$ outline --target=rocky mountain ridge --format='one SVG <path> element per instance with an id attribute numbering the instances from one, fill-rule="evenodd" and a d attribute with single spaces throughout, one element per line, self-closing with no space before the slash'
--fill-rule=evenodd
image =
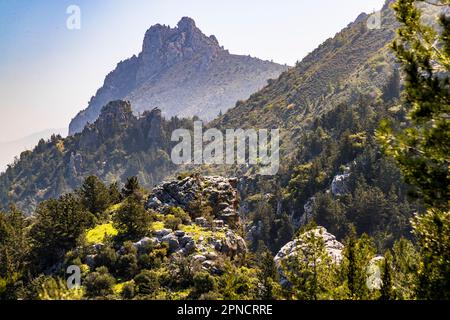
<path id="1" fill-rule="evenodd" d="M 252 93 L 263 87 L 268 79 L 275 78 L 288 67 L 246 56 L 233 55 L 220 46 L 215 36 L 206 36 L 197 28 L 193 19 L 184 16 L 175 28 L 159 24 L 152 26 L 145 34 L 141 53 L 119 63 L 114 71 L 107 75 L 103 85 L 91 99 L 87 108 L 79 113 L 72 121 L 69 128 L 69 134 L 81 132 L 84 126 L 95 121 L 104 105 L 111 101 L 120 99 L 131 101 L 135 114 L 156 107 L 160 108 L 165 116 L 191 117 L 196 115 L 204 119 L 209 120 L 232 107 L 237 100 L 245 99 Z"/>

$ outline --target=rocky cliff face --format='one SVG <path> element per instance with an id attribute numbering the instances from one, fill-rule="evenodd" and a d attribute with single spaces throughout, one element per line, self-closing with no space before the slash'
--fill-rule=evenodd
<path id="1" fill-rule="evenodd" d="M 180 180 L 164 182 L 154 188 L 147 201 L 146 208 L 155 210 L 159 212 L 164 212 L 166 208 L 173 207 L 179 207 L 193 215 L 205 208 L 209 208 L 214 219 L 228 225 L 233 226 L 237 225 L 239 222 L 238 212 L 237 179 L 231 178 L 193 175 Z M 200 217 L 198 223 L 203 224 L 207 224 L 206 220 Z"/>
<path id="2" fill-rule="evenodd" d="M 104 105 L 113 100 L 122 99 L 131 101 L 135 112 L 142 112 L 158 106 L 165 116 L 178 116 L 189 117 L 195 115 L 208 120 L 234 106 L 237 100 L 246 99 L 252 93 L 263 87 L 268 79 L 276 77 L 288 67 L 250 57 L 231 54 L 220 46 L 215 36 L 206 36 L 196 26 L 192 19 L 186 17 L 181 19 L 176 28 L 158 24 L 152 27 L 146 32 L 141 53 L 119 63 L 114 71 L 107 75 L 103 85 L 89 103 L 88 107 L 77 115 L 70 124 L 69 133 L 74 134 L 81 131 L 87 122 L 94 123 Z"/>

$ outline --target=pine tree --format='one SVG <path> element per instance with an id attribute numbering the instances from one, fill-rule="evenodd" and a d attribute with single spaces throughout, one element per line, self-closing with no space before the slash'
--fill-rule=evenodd
<path id="1" fill-rule="evenodd" d="M 442 31 L 440 32 L 421 22 L 421 12 L 416 5 L 421 1 L 411 0 L 398 0 L 394 6 L 397 17 L 401 25 L 398 31 L 398 39 L 393 43 L 392 47 L 401 63 L 405 77 L 405 86 L 403 103 L 408 112 L 408 123 L 406 128 L 398 129 L 385 121 L 378 132 L 378 136 L 385 151 L 395 159 L 401 170 L 407 182 L 417 187 L 417 193 L 427 205 L 444 210 L 448 209 L 450 178 L 448 171 L 450 164 L 450 120 L 448 116 L 450 112 L 450 80 L 448 76 L 450 69 L 450 16 L 441 14 L 439 20 Z M 435 5 L 442 8 L 450 6 L 450 0 L 441 0 Z"/>
<path id="2" fill-rule="evenodd" d="M 367 271 L 371 260 L 375 255 L 375 249 L 371 239 L 366 235 L 364 234 L 358 239 L 354 230 L 355 229 L 351 229 L 350 233 L 345 242 L 345 245 L 343 253 L 344 258 L 341 266 L 347 291 L 348 298 L 357 300 L 370 298 L 370 292 L 367 283 L 368 276 Z"/>
<path id="3" fill-rule="evenodd" d="M 35 214 L 36 220 L 31 229 L 30 233 L 32 245 L 32 253 L 34 258 L 34 262 L 33 266 L 36 271 L 40 271 L 44 268 L 48 267 L 59 261 L 64 255 L 66 251 L 74 248 L 79 238 L 87 228 L 92 226 L 94 218 L 92 214 L 85 210 L 78 197 L 72 194 L 62 195 L 57 201 L 53 199 L 42 202 L 38 207 Z"/>
<path id="4" fill-rule="evenodd" d="M 450 163 L 450 79 L 448 75 L 450 71 L 450 16 L 443 12 L 439 17 L 439 29 L 422 23 L 422 16 L 417 4 L 424 2 L 442 11 L 450 8 L 450 0 L 441 0 L 433 2 L 414 0 L 398 0 L 394 6 L 397 18 L 401 24 L 398 33 L 398 39 L 393 43 L 392 47 L 401 63 L 405 77 L 405 86 L 403 104 L 408 112 L 407 125 L 402 129 L 394 128 L 391 124 L 384 122 L 378 132 L 378 137 L 386 153 L 394 158 L 399 166 L 407 182 L 415 186 L 417 195 L 422 199 L 428 209 L 426 213 L 418 215 L 412 223 L 421 251 L 421 261 L 419 271 L 419 284 L 417 288 L 418 297 L 425 299 L 448 299 L 450 295 L 450 213 L 449 209 L 450 193 L 450 177 L 449 173 Z"/>
<path id="5" fill-rule="evenodd" d="M 104 184 L 100 179 L 95 176 L 90 176 L 85 179 L 78 193 L 80 194 L 81 202 L 87 210 L 98 217 L 102 213 L 107 209 L 110 203 L 110 196 L 108 188 Z"/>
<path id="6" fill-rule="evenodd" d="M 27 227 L 25 217 L 21 212 L 17 210 L 15 206 L 11 206 L 10 211 L 5 213 L 0 212 L 0 300 L 5 299 L 17 299 L 15 289 L 18 282 L 20 280 L 24 277 L 28 266 L 28 261 L 27 257 L 29 252 L 29 246 L 26 228 Z"/>
<path id="7" fill-rule="evenodd" d="M 111 204 L 118 204 L 122 200 L 122 196 L 120 192 L 119 186 L 117 182 L 113 182 L 109 187 L 109 196 Z"/>
<path id="8" fill-rule="evenodd" d="M 301 244 L 297 246 L 297 251 L 294 257 L 283 262 L 283 271 L 291 287 L 292 296 L 294 299 L 307 300 L 316 300 L 329 298 L 333 289 L 333 280 L 335 265 L 325 247 L 325 243 L 320 233 L 323 229 L 314 229 L 304 233 L 299 236 L 298 240 Z"/>
<path id="9" fill-rule="evenodd" d="M 128 178 L 123 189 L 122 188 L 122 193 L 123 197 L 127 197 L 134 196 L 138 198 L 142 196 L 140 192 L 141 187 L 140 186 L 137 176 L 133 176 Z"/>
<path id="10" fill-rule="evenodd" d="M 392 259 L 392 255 L 389 250 L 385 253 L 384 257 L 382 275 L 382 282 L 380 290 L 381 291 L 381 295 L 380 299 L 383 300 L 395 300 L 395 294 L 393 286 L 393 280 Z"/>
<path id="11" fill-rule="evenodd" d="M 137 240 L 141 237 L 143 237 L 149 232 L 152 219 L 150 214 L 146 212 L 143 205 L 140 201 L 133 197 L 129 197 L 124 201 L 123 205 L 116 213 L 113 218 L 113 222 L 114 226 L 119 232 L 119 236 L 123 239 Z"/>
<path id="12" fill-rule="evenodd" d="M 258 278 L 259 282 L 258 299 L 265 300 L 269 300 L 276 299 L 280 290 L 279 283 L 279 277 L 277 268 L 272 255 L 270 251 L 266 250 L 259 255 L 259 265 Z"/>

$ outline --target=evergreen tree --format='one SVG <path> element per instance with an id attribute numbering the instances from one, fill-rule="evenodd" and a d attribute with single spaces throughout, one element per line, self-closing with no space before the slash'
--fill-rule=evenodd
<path id="1" fill-rule="evenodd" d="M 269 300 L 276 299 L 280 290 L 279 284 L 279 277 L 277 268 L 272 255 L 270 251 L 266 250 L 259 255 L 258 263 L 259 267 L 258 273 L 259 287 L 257 298 L 263 300 Z"/>
<path id="2" fill-rule="evenodd" d="M 380 299 L 383 300 L 395 300 L 395 294 L 393 282 L 392 258 L 392 255 L 389 250 L 385 253 L 384 257 L 382 273 L 382 282 L 380 290 L 381 291 L 381 295 Z"/>
<path id="3" fill-rule="evenodd" d="M 138 198 L 141 198 L 140 188 L 141 189 L 137 176 L 133 176 L 128 178 L 123 189 L 122 190 L 122 194 L 124 198 L 132 196 L 134 196 Z"/>
<path id="4" fill-rule="evenodd" d="M 29 246 L 26 228 L 26 223 L 25 216 L 13 206 L 11 206 L 10 211 L 6 213 L 0 212 L 0 299 L 17 299 L 15 290 L 19 280 L 24 276 L 27 269 L 28 263 L 27 257 L 29 252 Z"/>
<path id="5" fill-rule="evenodd" d="M 348 297 L 350 299 L 360 300 L 361 299 L 367 299 L 371 296 L 367 284 L 368 277 L 367 272 L 371 260 L 375 255 L 375 249 L 371 240 L 368 236 L 364 234 L 358 240 L 354 229 L 352 229 L 344 244 L 345 245 L 343 253 L 344 258 L 341 265 Z"/>
<path id="6" fill-rule="evenodd" d="M 418 216 L 414 219 L 413 226 L 421 251 L 421 262 L 419 272 L 419 284 L 417 288 L 418 297 L 426 299 L 448 299 L 450 295 L 450 269 L 449 265 L 450 213 L 449 209 L 450 179 L 449 171 L 450 163 L 450 120 L 448 116 L 450 112 L 450 79 L 448 75 L 450 71 L 450 16 L 443 12 L 439 17 L 439 29 L 423 23 L 421 11 L 416 4 L 426 1 L 413 0 L 398 0 L 394 6 L 397 18 L 401 24 L 398 33 L 398 38 L 393 44 L 393 48 L 403 67 L 405 78 L 404 105 L 408 113 L 408 122 L 406 128 L 398 129 L 387 123 L 383 123 L 378 136 L 387 154 L 395 159 L 407 181 L 416 187 L 416 193 L 429 208 L 426 213 Z M 450 9 L 450 0 L 440 0 L 427 4 L 442 9 Z"/>
<path id="7" fill-rule="evenodd" d="M 291 287 L 291 291 L 293 299 L 308 300 L 312 300 L 325 299 L 329 298 L 333 289 L 335 265 L 327 251 L 322 236 L 318 233 L 320 229 L 314 229 L 301 234 L 298 239 L 301 244 L 297 246 L 297 251 L 294 257 L 283 262 L 283 271 Z"/>
<path id="8" fill-rule="evenodd" d="M 113 182 L 109 187 L 109 196 L 111 204 L 117 204 L 121 202 L 122 200 L 122 195 L 120 191 L 119 186 L 117 182 Z"/>
<path id="9" fill-rule="evenodd" d="M 48 200 L 41 203 L 36 210 L 36 221 L 33 225 L 30 232 L 32 245 L 32 252 L 35 262 L 34 266 L 38 271 L 50 266 L 62 258 L 67 250 L 74 248 L 78 239 L 88 227 L 92 226 L 94 217 L 84 209 L 78 197 L 72 194 L 68 194 L 61 197 L 57 200 Z"/>
<path id="10" fill-rule="evenodd" d="M 420 247 L 421 260 L 418 275 L 419 277 L 417 291 L 418 298 L 423 299 L 435 299 L 439 300 L 443 299 L 447 300 L 450 299 L 450 212 L 443 212 L 439 210 L 431 209 L 424 215 L 420 215 L 415 218 L 413 222 L 414 233 L 418 240 Z"/>
<path id="11" fill-rule="evenodd" d="M 105 211 L 108 207 L 110 203 L 110 194 L 108 189 L 100 179 L 95 176 L 90 176 L 86 178 L 79 191 L 81 201 L 85 208 L 94 215 L 98 216 Z"/>
<path id="12" fill-rule="evenodd" d="M 396 294 L 400 300 L 410 300 L 416 297 L 415 291 L 416 292 L 419 263 L 420 262 L 419 255 L 412 242 L 404 238 L 401 238 L 394 243 L 393 250 L 393 261 L 392 261 L 394 273 L 394 282 L 396 289 Z"/>
<path id="13" fill-rule="evenodd" d="M 405 78 L 404 105 L 408 113 L 408 125 L 401 129 L 394 128 L 391 124 L 384 122 L 378 133 L 379 138 L 386 152 L 396 160 L 407 182 L 417 187 L 417 192 L 428 206 L 444 210 L 448 209 L 450 178 L 448 171 L 450 164 L 450 120 L 447 116 L 450 112 L 450 81 L 448 75 L 450 68 L 450 16 L 443 14 L 439 18 L 441 33 L 429 26 L 422 23 L 420 10 L 416 4 L 424 1 L 411 0 L 398 0 L 393 7 L 401 26 L 398 31 L 398 38 L 392 46 L 403 67 Z M 450 4 L 449 0 L 435 1 L 437 6 L 449 8 Z"/>
<path id="14" fill-rule="evenodd" d="M 135 240 L 145 236 L 150 231 L 150 225 L 152 221 L 151 215 L 147 213 L 143 205 L 140 201 L 133 197 L 129 197 L 123 202 L 123 206 L 119 209 L 113 217 L 113 221 L 114 227 L 118 230 L 120 238 L 124 239 L 128 239 Z"/>

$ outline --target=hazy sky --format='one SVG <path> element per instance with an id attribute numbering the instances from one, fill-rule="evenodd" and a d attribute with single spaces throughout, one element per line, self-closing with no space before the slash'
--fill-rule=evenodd
<path id="1" fill-rule="evenodd" d="M 85 108 L 90 98 L 102 84 L 106 74 L 114 69 L 118 62 L 140 52 L 145 31 L 152 25 L 158 23 L 174 26 L 182 16 L 189 16 L 195 20 L 198 27 L 207 35 L 214 34 L 222 45 L 232 53 L 246 54 L 281 63 L 293 64 L 355 19 L 361 11 L 369 13 L 381 8 L 385 0 L 230 0 L 224 1 L 204 0 L 86 0 L 0 0 L 0 141 L 13 140 L 44 129 L 66 127 L 78 111 Z M 69 5 L 78 5 L 81 10 L 81 30 L 67 30 L 66 23 L 68 16 L 66 10 Z"/>

